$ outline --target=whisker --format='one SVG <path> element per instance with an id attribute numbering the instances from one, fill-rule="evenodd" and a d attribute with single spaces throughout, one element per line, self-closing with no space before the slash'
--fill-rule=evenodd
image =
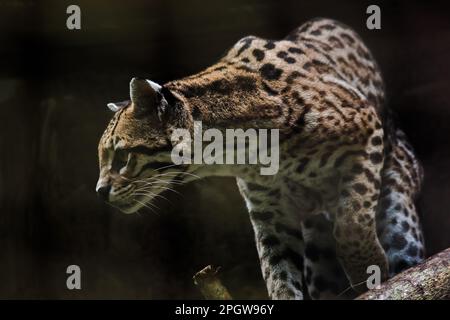
<path id="1" fill-rule="evenodd" d="M 158 207 L 149 203 L 148 204 L 140 201 L 136 199 L 132 199 L 135 201 L 145 207 L 149 209 L 154 213 L 158 215 L 159 215 L 159 213 L 155 211 L 153 211 L 155 210 L 151 207 L 147 205 L 150 205 L 154 206 L 159 209 Z"/>
<path id="2" fill-rule="evenodd" d="M 170 168 L 182 165 L 183 164 L 170 164 L 172 165 L 167 165 L 159 168 L 153 169 L 151 170 L 154 171 L 159 172 L 161 170 Z M 129 181 L 133 180 L 125 177 L 121 177 L 128 181 Z"/>
<path id="3" fill-rule="evenodd" d="M 170 184 L 180 185 L 188 182 L 183 181 L 178 181 L 174 179 L 166 181 L 165 180 L 157 179 L 159 177 L 169 177 L 169 178 L 175 175 L 175 176 L 186 175 L 196 178 L 194 181 L 201 178 L 201 177 L 191 173 L 187 172 L 166 172 L 168 173 L 163 173 L 152 176 L 142 179 L 134 180 L 124 177 L 122 178 L 124 179 L 131 182 L 137 183 L 141 183 L 148 184 L 153 182 L 151 181 L 159 181 L 163 183 Z"/>
<path id="4" fill-rule="evenodd" d="M 200 176 L 194 174 L 189 172 L 166 172 L 168 173 L 163 173 L 153 176 L 154 177 L 162 176 L 175 175 L 184 175 L 182 174 L 192 176 L 196 178 L 200 178 Z"/>
<path id="5" fill-rule="evenodd" d="M 142 183 L 147 184 L 154 180 L 166 183 L 180 184 L 185 182 L 181 181 L 175 181 L 165 180 L 154 178 L 157 176 L 153 176 L 145 179 L 135 180 L 132 182 L 138 183 Z M 160 176 L 162 175 L 157 175 Z"/>
<path id="6" fill-rule="evenodd" d="M 106 204 L 116 209 L 120 210 L 120 208 L 119 207 L 112 204 L 108 202 L 105 202 Z"/>
<path id="7" fill-rule="evenodd" d="M 145 184 L 145 185 L 153 183 L 152 182 L 152 180 L 153 180 L 164 183 L 169 184 L 182 184 L 185 182 L 181 181 L 175 181 L 163 180 L 155 178 L 151 178 L 153 179 L 148 179 L 147 181 L 143 181 L 141 182 Z"/>
<path id="8" fill-rule="evenodd" d="M 149 190 L 151 191 L 152 188 L 156 186 L 163 186 L 171 188 L 171 184 L 167 184 L 159 182 L 154 182 L 146 185 L 144 185 L 136 189 L 136 191 Z M 178 186 L 184 185 L 182 184 L 178 184 Z"/>
<path id="9" fill-rule="evenodd" d="M 144 189 L 136 191 L 137 192 L 150 192 L 152 190 L 159 189 L 171 191 L 180 195 L 182 194 L 180 193 L 174 189 L 170 188 L 171 187 L 161 186 L 157 186 L 154 188 L 148 189 Z"/>
<path id="10" fill-rule="evenodd" d="M 159 207 L 154 204 L 150 202 L 148 202 L 144 204 L 150 205 L 156 208 L 156 209 L 161 210 Z M 150 194 L 145 194 L 143 195 L 148 197 Z M 135 198 L 132 198 L 136 201 L 140 201 Z"/>
<path id="11" fill-rule="evenodd" d="M 131 195 L 134 196 L 147 196 L 151 195 L 152 196 L 155 198 L 161 198 L 171 203 L 169 199 L 168 199 L 162 195 L 151 192 L 135 192 Z"/>
<path id="12" fill-rule="evenodd" d="M 174 164 L 170 165 L 164 166 L 153 170 L 157 171 L 169 168 L 176 166 L 178 166 L 182 164 Z"/>
<path id="13" fill-rule="evenodd" d="M 156 189 L 161 189 L 171 191 L 183 197 L 184 197 L 183 194 L 182 194 L 179 192 L 171 188 L 163 186 L 157 186 Z"/>
<path id="14" fill-rule="evenodd" d="M 166 187 L 172 189 L 170 184 L 167 184 L 158 182 L 154 182 L 140 187 L 135 190 L 135 192 L 137 192 L 147 190 L 151 191 L 154 187 Z M 182 184 L 178 184 L 180 185 L 184 185 L 184 183 Z"/>
<path id="15" fill-rule="evenodd" d="M 367 282 L 365 281 L 360 282 L 355 284 L 356 285 L 350 286 L 343 291 L 337 295 L 338 297 L 342 295 L 348 291 L 352 289 L 353 289 L 354 286 L 358 286 L 363 284 Z"/>
<path id="16" fill-rule="evenodd" d="M 173 185 L 171 184 L 178 185 L 183 185 L 187 183 L 188 182 L 182 181 L 177 181 L 174 183 L 170 181 L 167 181 L 159 179 L 154 179 L 154 181 L 150 180 L 148 182 L 142 183 L 144 184 L 136 188 L 136 190 L 139 190 L 151 188 L 152 186 L 161 185 Z"/>

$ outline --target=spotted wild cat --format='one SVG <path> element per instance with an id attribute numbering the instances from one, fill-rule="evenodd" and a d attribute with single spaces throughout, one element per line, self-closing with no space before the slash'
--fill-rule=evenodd
<path id="1" fill-rule="evenodd" d="M 336 297 L 351 285 L 357 291 L 365 291 L 366 270 L 369 265 L 380 266 L 383 279 L 419 262 L 424 258 L 423 238 L 414 201 L 419 192 L 422 178 L 422 169 L 404 133 L 394 126 L 389 112 L 384 106 L 383 82 L 378 67 L 371 54 L 357 34 L 345 25 L 329 19 L 315 19 L 304 24 L 279 41 L 249 36 L 238 41 L 218 63 L 197 74 L 161 85 L 134 77 L 130 84 L 131 101 L 108 104 L 116 112 L 99 143 L 100 176 L 96 190 L 106 201 L 127 213 L 135 212 L 176 181 L 191 181 L 197 176 L 234 176 L 247 205 L 254 230 L 262 272 L 270 297 L 274 299 L 302 299 L 307 294 L 314 299 Z M 260 176 L 258 166 L 222 165 L 173 165 L 169 156 L 172 148 L 171 133 L 176 128 L 192 129 L 194 120 L 202 120 L 203 126 L 224 130 L 228 128 L 274 128 L 280 131 L 280 170 L 275 176 Z"/>

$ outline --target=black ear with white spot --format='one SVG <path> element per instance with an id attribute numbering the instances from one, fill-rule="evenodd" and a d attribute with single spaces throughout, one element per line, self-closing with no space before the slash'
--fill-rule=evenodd
<path id="1" fill-rule="evenodd" d="M 158 84 L 152 81 L 144 79 L 133 78 L 130 83 L 130 97 L 133 104 L 135 115 L 139 117 L 144 116 L 156 116 L 160 120 L 162 119 L 162 115 L 165 111 L 168 104 L 161 91 L 162 87 Z"/>
<path id="2" fill-rule="evenodd" d="M 109 103 L 107 105 L 110 110 L 114 112 L 116 112 L 122 109 L 130 104 L 130 101 L 128 100 L 125 101 Z"/>

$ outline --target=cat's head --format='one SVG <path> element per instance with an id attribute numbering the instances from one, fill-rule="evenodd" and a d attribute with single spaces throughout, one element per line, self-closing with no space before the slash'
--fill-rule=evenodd
<path id="1" fill-rule="evenodd" d="M 175 142 L 171 141 L 171 132 L 176 128 L 187 128 L 192 121 L 189 114 L 185 110 L 181 101 L 167 89 L 149 80 L 133 78 L 130 83 L 130 100 L 117 103 L 111 103 L 107 106 L 116 113 L 105 130 L 99 143 L 98 149 L 100 173 L 96 188 L 98 195 L 109 204 L 126 213 L 131 213 L 135 212 L 144 206 L 151 206 L 151 200 L 160 193 L 171 188 L 173 184 L 187 176 L 186 167 L 182 165 L 175 165 L 171 159 L 171 152 Z"/>

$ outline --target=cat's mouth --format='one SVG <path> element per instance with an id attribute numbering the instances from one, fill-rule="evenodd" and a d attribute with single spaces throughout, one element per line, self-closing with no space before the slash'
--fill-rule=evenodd
<path id="1" fill-rule="evenodd" d="M 109 200 L 105 200 L 108 204 L 126 214 L 130 214 L 138 212 L 141 208 L 157 214 L 159 209 L 153 202 L 155 198 L 162 198 L 168 200 L 161 194 L 165 192 L 173 192 L 178 193 L 173 187 L 187 183 L 179 178 L 183 175 L 195 178 L 199 177 L 191 173 L 177 172 L 170 172 L 168 173 L 161 173 L 155 176 L 146 178 L 141 178 L 126 186 L 124 186 L 118 189 L 118 195 L 115 197 L 110 197 Z"/>

